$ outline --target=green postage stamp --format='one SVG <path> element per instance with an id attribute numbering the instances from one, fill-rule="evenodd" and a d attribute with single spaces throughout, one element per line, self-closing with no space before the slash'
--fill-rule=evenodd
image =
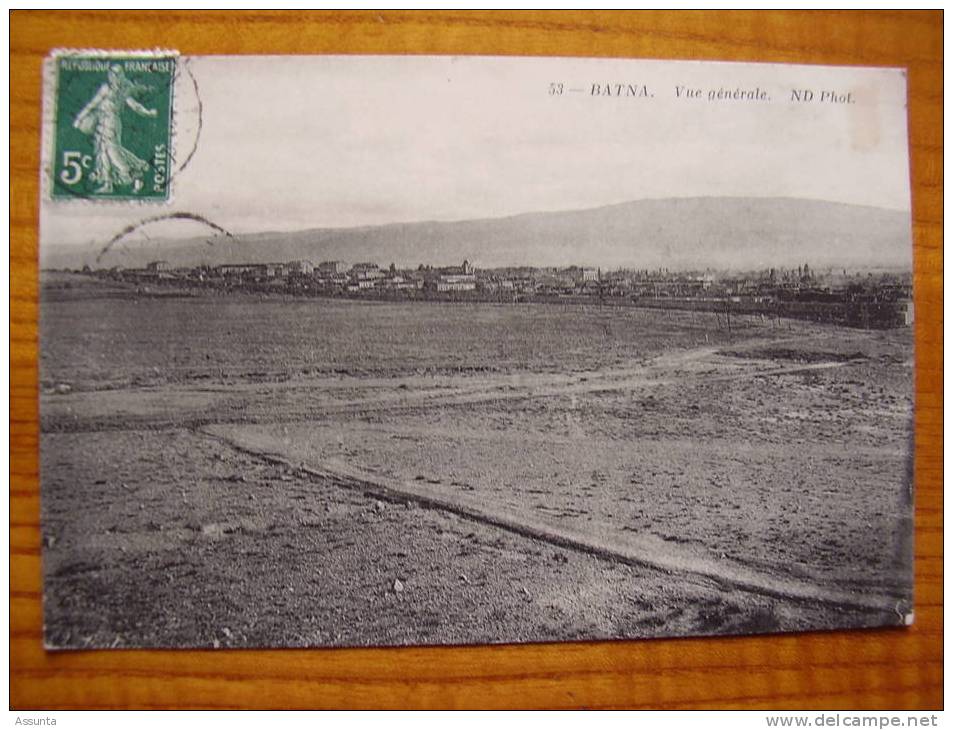
<path id="1" fill-rule="evenodd" d="M 49 190 L 53 199 L 129 200 L 163 202 L 169 199 L 172 150 L 173 93 L 177 56 L 174 52 L 70 52 L 57 53 L 52 60 L 55 79 L 54 90 Z"/>

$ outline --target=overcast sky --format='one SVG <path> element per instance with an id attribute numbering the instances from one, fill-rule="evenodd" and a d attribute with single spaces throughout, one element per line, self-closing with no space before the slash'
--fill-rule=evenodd
<path id="1" fill-rule="evenodd" d="M 130 206 L 92 202 L 42 203 L 41 237 L 44 244 L 98 244 L 144 216 L 175 210 L 201 214 L 235 233 L 381 224 L 388 222 L 496 217 L 526 212 L 577 209 L 645 198 L 720 196 L 798 197 L 910 210 L 904 77 L 899 70 L 574 59 L 390 57 L 200 57 L 187 61 L 200 91 L 202 128 L 191 163 L 175 180 L 171 206 Z M 177 88 L 177 153 L 181 161 L 195 142 L 198 104 L 190 79 L 183 75 Z M 593 96 L 592 85 L 620 83 L 646 87 L 650 97 Z M 708 100 L 709 90 L 764 90 L 772 101 Z M 149 236 L 189 236 L 203 233 L 196 223 L 177 222 L 149 227 Z M 823 90 L 852 94 L 853 104 L 817 101 Z M 815 102 L 791 102 L 792 89 L 813 89 Z M 676 85 L 703 91 L 700 99 L 676 98 Z M 563 95 L 550 95 L 550 83 L 563 83 Z"/>

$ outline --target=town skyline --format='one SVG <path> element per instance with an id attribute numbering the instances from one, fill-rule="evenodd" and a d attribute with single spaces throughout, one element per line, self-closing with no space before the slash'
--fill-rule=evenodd
<path id="1" fill-rule="evenodd" d="M 852 267 L 812 267 L 809 260 L 798 266 L 778 266 L 748 269 L 717 268 L 708 266 L 679 268 L 630 266 L 604 267 L 582 261 L 562 266 L 537 265 L 529 264 L 484 266 L 465 258 L 461 265 L 421 262 L 410 265 L 399 265 L 393 261 L 351 260 L 339 259 L 316 261 L 306 259 L 217 263 L 173 267 L 168 261 L 157 259 L 139 268 L 118 266 L 104 267 L 84 266 L 82 270 L 103 272 L 110 271 L 165 270 L 178 272 L 208 270 L 235 271 L 277 268 L 292 272 L 304 267 L 316 273 L 334 266 L 340 274 L 371 269 L 392 273 L 439 272 L 462 267 L 476 273 L 531 272 L 542 274 L 569 274 L 575 272 L 584 272 L 596 275 L 651 275 L 662 274 L 683 277 L 710 275 L 714 277 L 756 276 L 772 272 L 786 275 L 794 272 L 824 276 L 830 275 L 855 276 L 872 272 L 913 273 L 902 267 L 864 266 Z M 51 271 L 70 269 L 41 269 Z"/>
<path id="2" fill-rule="evenodd" d="M 143 268 L 82 269 L 82 274 L 135 287 L 137 294 L 151 295 L 158 288 L 172 287 L 191 296 L 200 291 L 334 298 L 340 297 L 388 301 L 418 301 L 591 304 L 713 311 L 725 310 L 774 317 L 788 316 L 863 326 L 893 326 L 912 323 L 912 276 L 907 272 L 885 272 L 876 277 L 853 271 L 818 271 L 805 262 L 795 268 L 773 268 L 747 273 L 623 269 L 603 272 L 600 268 L 579 266 L 475 268 L 467 259 L 455 266 L 419 265 L 412 269 L 366 261 L 350 265 L 340 261 L 294 261 L 271 263 L 234 263 L 211 266 L 173 268 L 167 261 L 152 261 Z"/>

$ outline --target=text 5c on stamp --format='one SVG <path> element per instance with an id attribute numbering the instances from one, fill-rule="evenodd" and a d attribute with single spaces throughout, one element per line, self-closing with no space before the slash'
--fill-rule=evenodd
<path id="1" fill-rule="evenodd" d="M 131 200 L 163 202 L 169 199 L 173 108 L 173 91 L 176 67 L 176 54 L 155 55 L 95 52 L 58 55 L 55 59 L 55 103 L 51 194 L 54 199 Z"/>

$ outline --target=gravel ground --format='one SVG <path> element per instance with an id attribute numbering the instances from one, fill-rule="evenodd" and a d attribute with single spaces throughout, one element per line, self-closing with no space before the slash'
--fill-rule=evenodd
<path id="1" fill-rule="evenodd" d="M 731 336 L 708 323 L 657 312 L 601 312 L 595 308 L 420 305 L 131 297 L 81 281 L 44 301 L 42 325 L 42 495 L 47 642 L 57 648 L 120 646 L 286 646 L 539 641 L 815 629 L 896 623 L 909 606 L 911 585 L 909 455 L 912 356 L 909 332 L 863 332 L 785 323 L 783 328 L 738 322 Z M 524 536 L 407 500 L 391 500 L 274 462 L 206 435 L 205 427 L 221 425 L 278 446 L 294 463 L 342 460 L 360 469 L 473 494 L 493 505 L 575 526 L 590 520 L 776 575 L 898 596 L 897 611 L 861 611 L 746 592 L 703 576 L 623 563 Z"/>

